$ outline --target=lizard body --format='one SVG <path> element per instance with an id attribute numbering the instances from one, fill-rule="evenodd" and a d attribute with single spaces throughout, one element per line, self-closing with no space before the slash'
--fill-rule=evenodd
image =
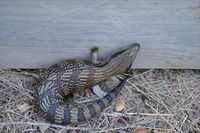
<path id="1" fill-rule="evenodd" d="M 134 44 L 130 46 L 130 47 L 117 52 L 105 61 L 99 65 L 97 65 L 83 61 L 77 60 L 67 60 L 58 64 L 56 64 L 47 69 L 41 76 L 37 90 L 36 96 L 35 98 L 36 102 L 36 106 L 39 111 L 43 113 L 43 114 L 50 122 L 63 125 L 79 123 L 97 115 L 105 108 L 109 106 L 113 99 L 118 95 L 120 91 L 123 87 L 128 77 L 122 80 L 117 87 L 115 87 L 112 91 L 102 98 L 94 101 L 90 103 L 84 107 L 74 107 L 68 106 L 71 104 L 64 101 L 65 97 L 72 93 L 77 89 L 85 89 L 90 88 L 98 83 L 116 75 L 122 74 L 128 70 L 131 66 L 134 59 L 139 49 L 139 44 Z"/>

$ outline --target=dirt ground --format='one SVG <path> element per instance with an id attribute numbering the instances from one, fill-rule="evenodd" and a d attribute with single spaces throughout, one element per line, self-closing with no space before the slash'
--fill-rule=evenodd
<path id="1" fill-rule="evenodd" d="M 133 132 L 137 128 L 144 128 L 151 132 L 162 133 L 174 132 L 187 133 L 195 133 L 200 132 L 200 70 L 133 70 L 132 77 L 128 80 L 118 98 L 98 116 L 80 124 L 76 125 L 69 125 L 65 126 L 50 124 L 46 121 L 35 111 L 34 104 L 34 94 L 37 87 L 37 79 L 39 74 L 39 70 L 0 70 L 0 132 L 10 133 L 27 132 L 36 133 L 40 132 L 45 133 L 66 133 L 92 132 L 123 133 Z M 83 91 L 84 93 L 77 93 L 75 101 L 78 104 L 83 104 L 89 100 L 98 99 L 90 90 L 88 94 Z M 105 84 L 110 87 L 116 84 L 116 82 L 112 80 L 108 80 Z M 118 106 L 122 108 L 122 111 L 117 111 Z"/>

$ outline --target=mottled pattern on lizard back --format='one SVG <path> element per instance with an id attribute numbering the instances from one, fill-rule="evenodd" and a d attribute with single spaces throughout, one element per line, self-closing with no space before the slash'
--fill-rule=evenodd
<path id="1" fill-rule="evenodd" d="M 77 89 L 83 89 L 90 88 L 98 83 L 116 75 L 122 74 L 128 70 L 131 66 L 134 59 L 139 49 L 139 44 L 133 44 L 133 45 L 116 53 L 99 65 L 94 65 L 90 63 L 84 61 L 76 60 L 67 60 L 58 64 L 52 66 L 43 73 L 37 89 L 36 100 L 36 105 L 38 110 L 43 113 L 43 114 L 50 122 L 65 125 L 65 124 L 76 123 L 84 121 L 89 118 L 96 116 L 99 113 L 112 102 L 112 101 L 118 94 L 124 85 L 127 78 L 121 81 L 121 83 L 111 92 L 101 99 L 95 101 L 87 106 L 83 108 L 73 107 L 69 106 L 70 103 L 66 103 L 63 99 L 70 93 L 72 93 Z"/>

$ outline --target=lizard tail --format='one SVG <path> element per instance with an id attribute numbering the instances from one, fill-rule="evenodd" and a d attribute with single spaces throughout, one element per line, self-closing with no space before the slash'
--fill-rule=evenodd
<path id="1" fill-rule="evenodd" d="M 85 121 L 90 118 L 94 117 L 104 110 L 104 108 L 108 107 L 113 100 L 113 99 L 117 97 L 119 93 L 122 89 L 129 76 L 128 76 L 122 80 L 112 91 L 102 98 L 94 101 L 93 102 L 89 102 L 87 106 L 83 107 L 75 108 L 77 107 L 70 107 L 63 103 L 62 104 L 56 103 L 52 105 L 50 111 L 47 112 L 47 117 L 52 123 L 63 124 L 61 125 L 73 124 L 77 124 L 77 123 Z"/>

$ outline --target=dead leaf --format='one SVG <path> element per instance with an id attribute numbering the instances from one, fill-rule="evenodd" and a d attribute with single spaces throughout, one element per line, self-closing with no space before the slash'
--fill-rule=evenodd
<path id="1" fill-rule="evenodd" d="M 115 109 L 117 112 L 121 112 L 125 107 L 125 101 L 123 99 L 119 99 L 116 103 L 115 105 Z"/>
<path id="2" fill-rule="evenodd" d="M 40 125 L 39 128 L 42 133 L 46 133 L 45 132 L 49 127 L 49 125 Z"/>
<path id="3" fill-rule="evenodd" d="M 24 104 L 17 105 L 17 108 L 21 114 L 22 114 L 29 110 L 31 107 L 28 103 L 24 103 Z"/>
<path id="4" fill-rule="evenodd" d="M 39 125 L 39 128 L 42 133 L 45 133 L 46 131 L 50 126 L 51 125 Z M 42 117 L 37 117 L 37 120 L 41 122 L 44 122 L 45 124 L 45 119 Z"/>

